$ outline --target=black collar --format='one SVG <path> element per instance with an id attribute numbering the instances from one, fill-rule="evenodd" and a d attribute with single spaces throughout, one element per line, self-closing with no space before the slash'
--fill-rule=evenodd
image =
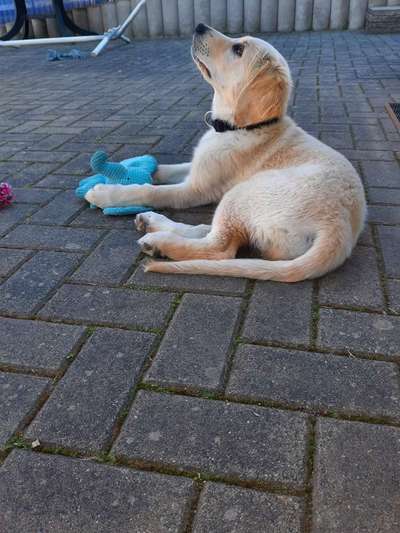
<path id="1" fill-rule="evenodd" d="M 211 112 L 205 113 L 204 119 L 207 125 L 213 127 L 216 132 L 220 133 L 228 131 L 244 130 L 248 130 L 248 131 L 264 127 L 270 126 L 277 123 L 280 119 L 279 117 L 275 117 L 271 119 L 261 122 L 243 127 L 239 127 L 232 124 L 226 121 L 219 119 L 213 119 L 211 116 Z"/>

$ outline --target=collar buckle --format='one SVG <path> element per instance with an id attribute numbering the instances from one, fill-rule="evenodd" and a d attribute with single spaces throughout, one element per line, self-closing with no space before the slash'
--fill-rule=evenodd
<path id="1" fill-rule="evenodd" d="M 207 111 L 204 115 L 203 119 L 205 124 L 210 128 L 213 128 L 213 122 L 212 115 L 212 111 Z"/>

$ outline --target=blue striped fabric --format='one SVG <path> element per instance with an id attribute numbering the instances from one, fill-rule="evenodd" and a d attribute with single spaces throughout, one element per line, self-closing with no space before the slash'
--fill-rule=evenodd
<path id="1" fill-rule="evenodd" d="M 54 16 L 54 13 L 51 0 L 25 0 L 29 18 Z M 14 0 L 0 0 L 0 24 L 4 24 L 10 22 L 14 22 L 16 15 Z M 78 8 L 82 8 L 90 6 L 94 6 L 103 3 L 108 0 L 65 0 L 64 5 L 67 10 Z"/>

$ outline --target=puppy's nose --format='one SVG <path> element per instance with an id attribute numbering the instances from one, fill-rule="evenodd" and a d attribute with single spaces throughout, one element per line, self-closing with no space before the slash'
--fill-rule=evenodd
<path id="1" fill-rule="evenodd" d="M 210 30 L 210 28 L 206 25 L 202 23 L 200 23 L 196 26 L 195 31 L 195 33 L 199 35 L 205 34 L 206 32 Z"/>

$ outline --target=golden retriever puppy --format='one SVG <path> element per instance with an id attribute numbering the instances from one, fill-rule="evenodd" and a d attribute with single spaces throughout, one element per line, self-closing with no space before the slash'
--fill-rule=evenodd
<path id="1" fill-rule="evenodd" d="M 138 241 L 146 254 L 171 258 L 173 262 L 151 262 L 146 270 L 167 273 L 206 274 L 294 282 L 323 275 L 341 265 L 350 254 L 362 230 L 366 215 L 365 195 L 359 176 L 345 157 L 308 134 L 294 123 L 286 114 L 291 85 L 289 65 L 277 50 L 262 40 L 250 37 L 232 39 L 201 23 L 196 29 L 193 40 L 192 56 L 202 75 L 214 90 L 212 110 L 207 119 L 210 126 L 195 149 L 192 162 L 178 165 L 160 165 L 153 185 L 98 185 L 86 195 L 87 200 L 100 207 L 138 204 L 161 208 L 184 208 L 219 202 L 211 226 L 178 224 L 157 213 L 150 212 L 136 216 L 137 228 L 148 233 Z M 237 249 L 245 245 L 257 248 L 263 259 L 235 259 Z"/>

